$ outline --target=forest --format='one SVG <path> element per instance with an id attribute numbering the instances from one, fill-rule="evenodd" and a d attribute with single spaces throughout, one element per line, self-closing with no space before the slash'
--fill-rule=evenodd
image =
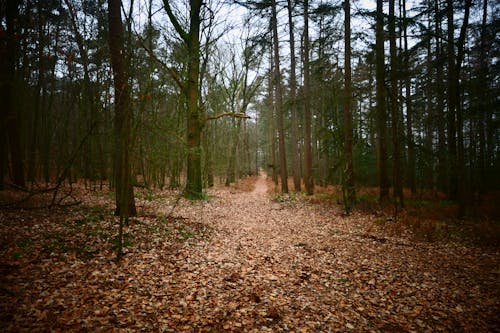
<path id="1" fill-rule="evenodd" d="M 489 0 L 0 0 L 0 330 L 8 332 L 282 332 L 499 332 L 500 226 L 500 5 Z"/>

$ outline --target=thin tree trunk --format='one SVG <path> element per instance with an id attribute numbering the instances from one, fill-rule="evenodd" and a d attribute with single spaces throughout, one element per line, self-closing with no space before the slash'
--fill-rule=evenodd
<path id="1" fill-rule="evenodd" d="M 11 170 L 13 183 L 20 187 L 25 187 L 24 164 L 20 138 L 20 131 L 19 120 L 16 112 L 14 100 L 14 84 L 16 80 L 16 62 L 18 57 L 19 41 L 19 10 L 20 0 L 14 0 L 12 1 L 7 1 L 5 5 L 6 37 L 5 41 L 1 41 L 0 57 L 2 69 L 0 76 L 0 94 L 2 125 L 2 134 L 5 140 L 5 133 L 7 134 L 8 150 L 10 153 Z M 4 159 L 8 156 L 5 152 Z M 1 181 L 3 184 L 3 177 Z"/>
<path id="2" fill-rule="evenodd" d="M 344 200 L 345 209 L 348 214 L 350 212 L 355 202 L 354 172 L 353 167 L 353 138 L 352 99 L 351 74 L 351 37 L 350 14 L 350 0 L 345 0 L 344 3 L 345 25 L 345 94 L 344 117 L 345 150 L 345 180 L 343 183 L 345 196 Z"/>
<path id="3" fill-rule="evenodd" d="M 448 149 L 448 154 L 449 158 L 448 163 L 449 168 L 448 171 L 449 175 L 448 182 L 449 185 L 448 192 L 449 197 L 454 200 L 458 198 L 458 193 L 457 152 L 456 125 L 456 110 L 457 102 L 456 98 L 457 94 L 456 78 L 455 55 L 454 44 L 455 46 L 454 35 L 454 17 L 453 0 L 447 0 L 447 8 L 446 12 L 447 16 L 447 57 L 448 63 L 447 92 L 448 111 L 447 116 L 448 138 L 447 137 Z"/>
<path id="4" fill-rule="evenodd" d="M 427 75 L 427 80 L 425 89 L 426 95 L 426 99 L 427 117 L 425 121 L 424 157 L 423 183 L 422 184 L 424 188 L 433 189 L 435 185 L 434 177 L 434 169 L 435 157 L 433 149 L 434 126 L 435 128 L 434 119 L 437 112 L 435 109 L 435 104 L 433 99 L 434 93 L 432 82 L 434 71 L 434 67 L 432 59 L 433 54 L 432 51 L 431 37 L 427 41 L 427 61 L 426 65 Z M 428 25 L 427 29 L 431 30 L 431 12 L 429 9 L 428 20 Z M 439 160 L 442 157 L 438 156 Z M 439 161 L 438 163 L 438 169 L 439 167 Z M 439 176 L 439 169 L 438 174 Z"/>
<path id="5" fill-rule="evenodd" d="M 464 17 L 457 45 L 457 51 L 455 75 L 455 84 L 456 116 L 457 126 L 456 124 L 457 136 L 457 168 L 458 186 L 457 191 L 459 207 L 458 215 L 461 217 L 465 214 L 466 198 L 465 198 L 467 183 L 467 179 L 465 171 L 465 154 L 464 147 L 463 120 L 462 107 L 460 88 L 460 81 L 459 81 L 464 53 L 464 47 L 469 20 L 470 9 L 471 5 L 471 0 L 466 0 L 465 2 Z"/>
<path id="6" fill-rule="evenodd" d="M 294 185 L 294 190 L 298 192 L 301 190 L 300 163 L 298 148 L 298 133 L 297 114 L 296 91 L 296 68 L 295 45 L 293 14 L 293 0 L 287 0 L 288 6 L 288 14 L 290 45 L 290 87 L 290 98 L 291 120 L 291 145 L 292 165 L 292 169 Z"/>
<path id="7" fill-rule="evenodd" d="M 393 195 L 396 208 L 404 205 L 401 171 L 401 151 L 399 127 L 400 125 L 398 99 L 399 94 L 398 83 L 398 78 L 399 64 L 396 46 L 395 7 L 395 0 L 389 0 L 389 16 L 388 20 L 389 30 L 390 56 L 390 66 L 391 70 L 390 75 L 390 104 L 392 120 L 392 134 L 393 156 Z"/>
<path id="8" fill-rule="evenodd" d="M 270 57 L 269 61 L 270 65 L 268 81 L 268 115 L 267 113 L 268 121 L 267 131 L 269 146 L 269 156 L 271 161 L 270 164 L 272 171 L 272 178 L 273 182 L 277 185 L 278 184 L 277 165 L 276 158 L 275 135 L 275 125 L 274 104 L 273 80 L 274 66 L 273 53 L 273 49 L 271 46 L 270 51 Z"/>
<path id="9" fill-rule="evenodd" d="M 410 64 L 409 57 L 407 28 L 408 26 L 406 12 L 406 0 L 403 0 L 402 7 L 404 26 L 404 68 L 406 69 L 405 82 L 406 119 L 406 132 L 408 148 L 408 154 L 407 177 L 408 185 L 411 191 L 412 195 L 416 195 L 415 168 L 415 147 L 413 133 L 413 113 L 411 97 L 410 72 L 409 66 Z"/>
<path id="10" fill-rule="evenodd" d="M 436 75 L 435 88 L 436 92 L 435 115 L 435 121 L 437 126 L 438 136 L 438 155 L 437 178 L 437 183 L 438 189 L 447 192 L 449 187 L 447 176 L 447 166 L 449 158 L 447 152 L 446 132 L 445 128 L 446 124 L 445 120 L 444 103 L 445 99 L 444 88 L 444 81 L 443 68 L 445 65 L 444 53 L 442 43 L 442 18 L 440 14 L 441 10 L 440 1 L 434 0 L 435 28 L 436 57 L 435 59 Z"/>
<path id="11" fill-rule="evenodd" d="M 377 0 L 376 25 L 376 93 L 377 115 L 378 153 L 379 189 L 379 197 L 380 201 L 384 201 L 388 198 L 389 190 L 389 186 L 387 148 L 387 119 L 385 82 L 384 55 L 384 25 L 383 4 L 383 0 Z"/>
<path id="12" fill-rule="evenodd" d="M 277 20 L 276 1 L 272 0 L 272 23 L 273 37 L 274 59 L 274 82 L 276 94 L 275 98 L 277 118 L 278 139 L 279 157 L 280 163 L 279 167 L 280 171 L 281 187 L 283 193 L 288 193 L 288 179 L 286 158 L 283 116 L 282 89 L 279 52 L 279 45 L 277 25 Z"/>
<path id="13" fill-rule="evenodd" d="M 310 78 L 309 43 L 309 0 L 304 0 L 304 23 L 303 46 L 303 55 L 304 87 L 304 181 L 307 195 L 312 195 L 314 191 L 314 184 L 312 174 L 312 146 L 311 123 L 312 115 L 311 117 L 310 94 Z"/>
<path id="14" fill-rule="evenodd" d="M 479 93 L 479 117 L 478 122 L 479 144 L 479 178 L 478 176 L 479 184 L 479 189 L 480 193 L 484 193 L 487 189 L 486 156 L 486 140 L 485 131 L 486 129 L 487 99 L 486 89 L 482 87 L 478 87 Z M 486 56 L 487 20 L 488 0 L 483 0 L 483 12 L 482 14 L 480 50 L 479 60 L 480 64 L 479 83 L 487 82 L 487 70 Z"/>

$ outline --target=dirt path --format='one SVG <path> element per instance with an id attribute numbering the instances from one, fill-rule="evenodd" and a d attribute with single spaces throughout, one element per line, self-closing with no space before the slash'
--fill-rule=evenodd
<path id="1" fill-rule="evenodd" d="M 317 317 L 317 306 L 326 306 L 316 302 L 322 295 L 318 294 L 319 290 L 311 292 L 310 281 L 318 278 L 314 271 L 319 262 L 331 262 L 335 256 L 320 239 L 329 233 L 325 224 L 317 224 L 325 216 L 318 217 L 315 211 L 297 206 L 289 207 L 285 204 L 272 202 L 267 193 L 266 175 L 262 174 L 257 180 L 253 191 L 237 193 L 226 192 L 221 194 L 220 198 L 194 210 L 180 211 L 180 215 L 197 220 L 214 228 L 214 232 L 209 243 L 203 244 L 191 251 L 189 256 L 193 269 L 184 277 L 180 277 L 178 283 L 183 284 L 185 292 L 184 299 L 188 300 L 202 319 L 215 329 L 225 329 L 266 331 L 277 325 L 283 328 L 320 326 L 327 323 L 316 322 L 307 315 L 297 316 L 297 312 L 309 313 Z M 313 257 L 319 247 L 322 257 L 318 258 Z M 321 319 L 329 319 L 326 312 Z M 327 269 L 323 274 L 332 274 Z M 309 261 L 316 261 L 313 266 Z"/>
<path id="2" fill-rule="evenodd" d="M 496 273 L 494 268 L 485 273 L 485 266 L 493 264 L 484 256 L 479 263 L 474 263 L 478 256 L 470 249 L 435 246 L 431 244 L 413 244 L 407 240 L 369 234 L 366 229 L 373 222 L 360 215 L 342 219 L 339 209 L 306 204 L 302 201 L 275 202 L 268 196 L 265 174 L 257 179 L 254 191 L 240 193 L 222 192 L 218 198 L 199 208 L 195 215 L 191 209 L 180 214 L 213 227 L 214 232 L 209 242 L 189 249 L 185 274 L 179 274 L 176 284 L 182 290 L 178 296 L 184 309 L 177 324 L 212 331 L 226 330 L 263 332 L 290 331 L 318 332 L 349 331 L 403 332 L 408 331 L 451 331 L 462 330 L 487 331 L 498 324 L 494 314 L 499 308 L 498 292 L 495 288 Z M 194 316 L 186 322 L 186 311 Z M 473 307 L 480 303 L 481 311 Z"/>

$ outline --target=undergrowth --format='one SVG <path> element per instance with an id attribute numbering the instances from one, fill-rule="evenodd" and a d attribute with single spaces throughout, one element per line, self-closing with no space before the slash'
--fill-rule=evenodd
<path id="1" fill-rule="evenodd" d="M 420 191 L 413 197 L 409 190 L 405 189 L 405 204 L 403 208 L 395 206 L 391 198 L 384 203 L 380 203 L 378 199 L 378 188 L 361 188 L 357 190 L 355 211 L 374 216 L 374 227 L 382 229 L 390 234 L 397 235 L 409 229 L 417 240 L 432 242 L 442 240 L 449 240 L 476 246 L 497 247 L 500 242 L 500 209 L 495 203 L 500 202 L 500 193 L 492 193 L 485 195 L 480 199 L 475 198 L 469 202 L 464 217 L 458 218 L 458 206 L 455 202 L 448 200 L 444 194 L 434 191 Z M 330 186 L 328 187 L 315 187 L 315 195 L 305 198 L 312 204 L 342 205 L 342 194 L 340 186 Z"/>

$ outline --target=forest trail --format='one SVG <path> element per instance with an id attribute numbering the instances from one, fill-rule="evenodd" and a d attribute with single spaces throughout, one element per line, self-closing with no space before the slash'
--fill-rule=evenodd
<path id="1" fill-rule="evenodd" d="M 380 218 L 360 212 L 344 217 L 339 206 L 311 202 L 301 194 L 283 195 L 268 193 L 269 179 L 263 173 L 255 179 L 253 191 L 223 186 L 209 189 L 207 201 L 187 201 L 170 192 L 160 192 L 140 201 L 140 216 L 131 220 L 125 231 L 126 254 L 120 263 L 116 264 L 113 243 L 117 220 L 112 214 L 114 204 L 100 193 L 83 195 L 87 205 L 74 209 L 24 211 L 21 221 L 16 210 L 0 211 L 0 259 L 0 330 L 7 332 L 268 332 L 500 332 L 498 314 L 500 310 L 500 253 L 454 243 L 417 241 L 403 232 L 391 235 L 376 226 Z"/>
<path id="2" fill-rule="evenodd" d="M 477 254 L 471 249 L 421 243 L 414 244 L 407 239 L 378 235 L 370 230 L 374 220 L 361 214 L 343 218 L 340 207 L 315 205 L 285 196 L 280 201 L 269 196 L 266 175 L 261 173 L 252 192 L 238 192 L 223 190 L 217 194 L 215 199 L 192 210 L 179 210 L 180 215 L 214 228 L 209 241 L 188 250 L 184 274 L 177 275 L 175 284 L 180 290 L 177 296 L 186 309 L 192 309 L 193 318 L 186 322 L 185 311 L 179 319 L 190 328 L 193 322 L 210 331 L 238 331 L 269 332 L 284 331 L 307 332 L 424 331 L 468 329 L 472 322 L 476 331 L 487 331 L 497 324 L 494 313 L 499 309 L 499 294 L 496 288 L 494 262 L 498 257 L 483 257 L 477 264 Z M 480 312 L 475 310 L 466 312 L 465 308 L 480 303 L 484 306 Z M 467 293 L 473 287 L 475 294 Z"/>
<path id="3" fill-rule="evenodd" d="M 213 318 L 213 323 L 221 323 L 219 329 L 230 329 L 241 330 L 251 326 L 261 333 L 281 322 L 284 328 L 316 326 L 327 325 L 332 310 L 332 301 L 325 292 L 334 274 L 335 253 L 328 245 L 329 228 L 325 221 L 326 215 L 297 203 L 272 201 L 268 193 L 267 176 L 262 172 L 255 182 L 253 192 L 223 191 L 217 194 L 215 199 L 192 210 L 181 205 L 178 214 L 214 228 L 209 243 L 200 244 L 190 251 L 185 275 L 179 275 L 175 285 L 183 285 L 181 299 L 188 299 L 204 322 Z M 327 280 L 319 282 L 318 268 Z M 312 316 L 297 316 L 298 312 L 308 313 Z"/>

